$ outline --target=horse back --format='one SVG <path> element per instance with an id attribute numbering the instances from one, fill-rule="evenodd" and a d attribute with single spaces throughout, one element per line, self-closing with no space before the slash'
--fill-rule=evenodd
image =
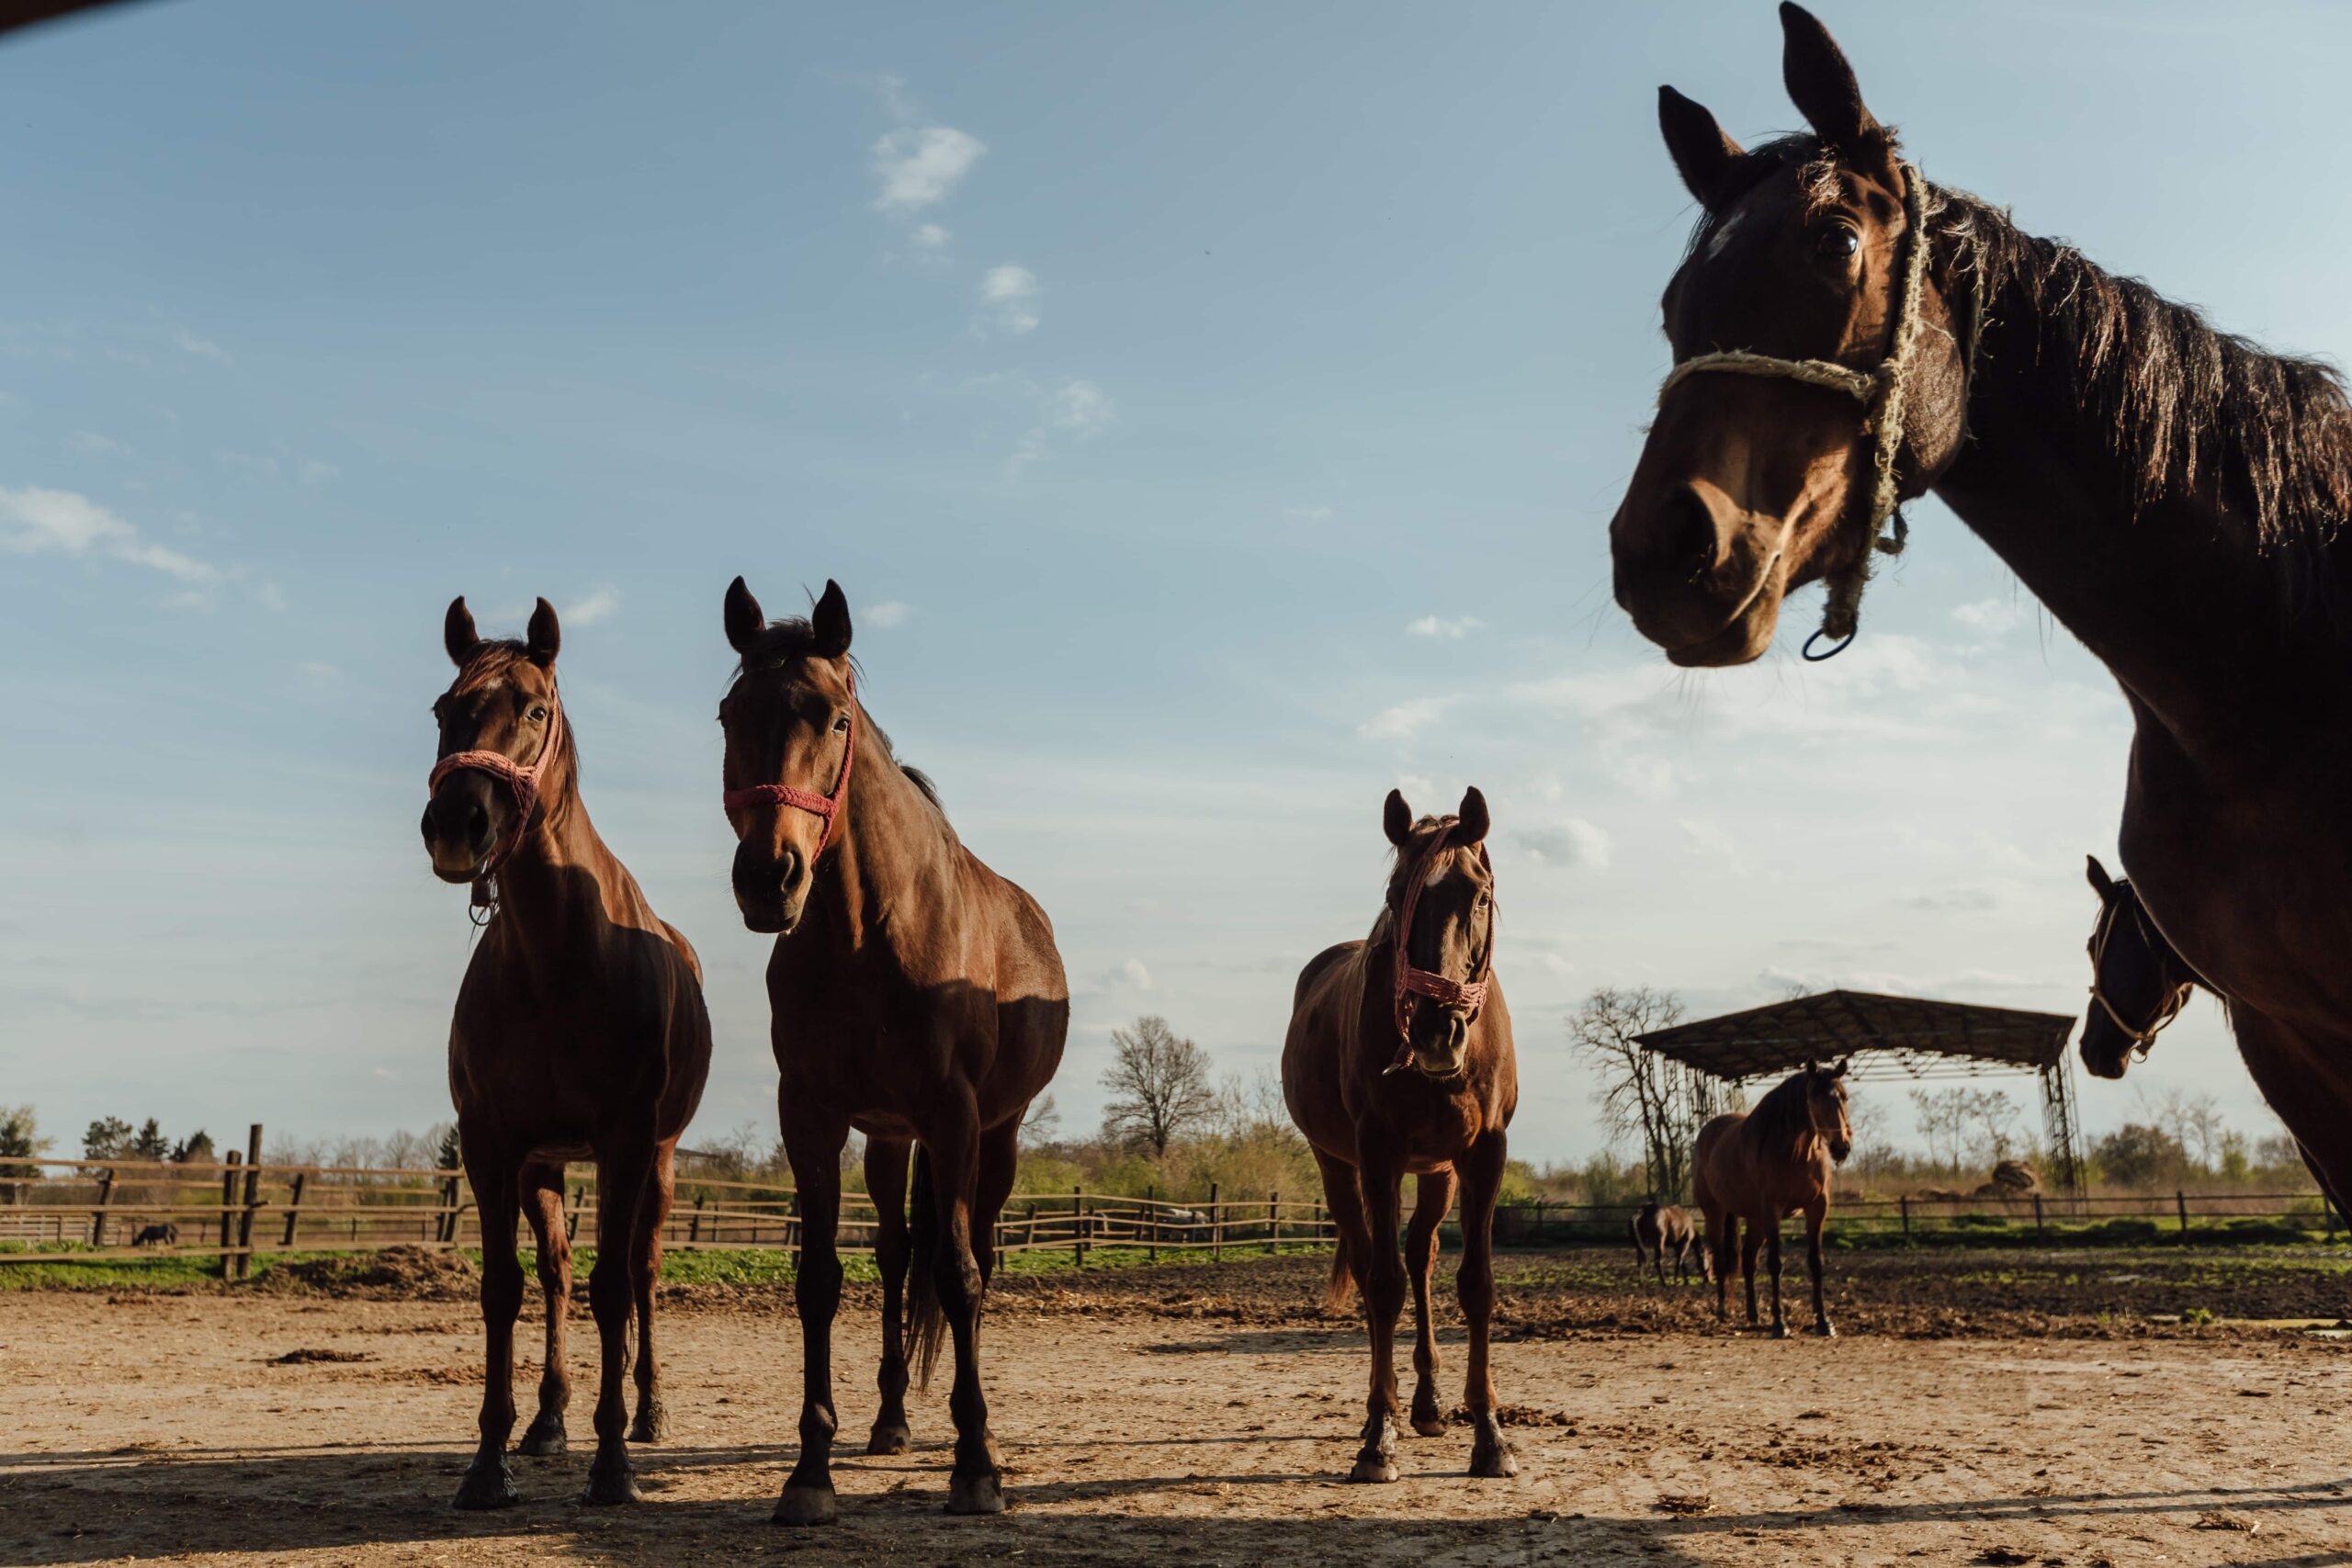
<path id="1" fill-rule="evenodd" d="M 1358 1031 L 1365 942 L 1360 940 L 1336 943 L 1314 956 L 1303 968 L 1295 987 L 1293 1013 L 1286 1034 L 1281 1066 L 1284 1098 L 1295 1122 L 1319 1148 L 1353 1157 L 1352 1126 L 1342 1087 L 1348 1067 L 1349 1046 Z"/>

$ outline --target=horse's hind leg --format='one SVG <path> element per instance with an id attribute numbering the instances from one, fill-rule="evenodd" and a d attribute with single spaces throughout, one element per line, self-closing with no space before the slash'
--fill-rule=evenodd
<path id="1" fill-rule="evenodd" d="M 910 1436 L 903 1399 L 910 1382 L 905 1348 L 904 1292 L 910 1253 L 906 1209 L 910 1143 L 868 1136 L 864 1161 L 867 1190 L 878 1215 L 876 1251 L 883 1289 L 883 1351 L 877 1375 L 880 1406 L 870 1434 L 866 1451 L 871 1455 L 901 1455 L 910 1449 Z"/>
<path id="2" fill-rule="evenodd" d="M 1807 1236 L 1807 1262 L 1811 1279 L 1815 1322 L 1812 1332 L 1822 1337 L 1835 1337 L 1835 1330 L 1826 1313 L 1824 1293 L 1824 1260 L 1823 1237 L 1826 1209 L 1826 1199 L 1808 1205 L 1805 1212 Z"/>
<path id="3" fill-rule="evenodd" d="M 1437 1251 L 1439 1228 L 1453 1202 L 1457 1180 L 1452 1170 L 1440 1170 L 1417 1178 L 1417 1204 L 1408 1234 L 1405 1255 L 1412 1288 L 1417 1321 L 1417 1338 L 1414 1357 L 1417 1382 L 1411 1410 L 1411 1427 L 1422 1437 L 1441 1436 L 1447 1427 L 1434 1390 L 1438 1358 L 1430 1303 L 1430 1292 Z"/>
<path id="4" fill-rule="evenodd" d="M 1775 1338 L 1786 1338 L 1788 1332 L 1783 1314 L 1782 1291 L 1782 1240 L 1781 1217 L 1776 1212 L 1768 1221 L 1764 1235 L 1770 1285 L 1771 1305 L 1771 1336 Z"/>
<path id="5" fill-rule="evenodd" d="M 469 1181 L 474 1191 L 482 1235 L 483 1261 L 481 1299 L 485 1333 L 485 1390 L 479 1417 L 480 1446 L 453 1502 L 459 1509 L 493 1509 L 513 1506 L 519 1500 L 505 1457 L 505 1444 L 515 1416 L 512 1390 L 514 1330 L 523 1294 L 523 1278 L 515 1248 L 514 1230 L 519 1203 L 517 1162 L 507 1152 L 466 1136 L 461 1118 L 460 1134 Z"/>
<path id="6" fill-rule="evenodd" d="M 1738 1237 L 1737 1217 L 1727 1212 L 1709 1218 L 1708 1245 L 1714 1259 L 1714 1281 L 1717 1296 L 1717 1318 L 1719 1323 L 1728 1321 L 1727 1294 Z"/>
<path id="7" fill-rule="evenodd" d="M 1458 1293 L 1470 1330 L 1465 1400 L 1475 1427 L 1471 1475 L 1497 1479 L 1516 1474 L 1517 1463 L 1500 1431 L 1490 1363 L 1490 1328 L 1495 1296 L 1492 1271 L 1492 1223 L 1506 1161 L 1506 1140 L 1500 1128 L 1485 1134 L 1460 1164 L 1464 1190 L 1461 1221 L 1464 1252 L 1457 1278 Z"/>
<path id="8" fill-rule="evenodd" d="M 638 1296 L 639 1224 L 643 1209 L 656 1201 L 652 1190 L 657 1147 L 649 1129 L 640 1134 L 628 1134 L 598 1151 L 597 1258 L 590 1278 L 591 1304 L 599 1333 L 601 1359 L 598 1398 L 594 1417 L 598 1444 L 582 1502 L 593 1505 L 628 1503 L 639 1500 L 627 1452 L 628 1406 L 625 1389 L 628 1368 L 631 1321 Z"/>
<path id="9" fill-rule="evenodd" d="M 837 1503 L 830 1469 L 831 1442 L 838 1427 L 831 1382 L 831 1338 L 841 1292 L 842 1269 L 837 1252 L 841 1152 L 847 1137 L 848 1123 L 807 1099 L 781 1091 L 783 1136 L 801 1206 L 801 1249 L 796 1265 L 795 1297 L 803 1339 L 803 1399 L 799 1423 L 800 1452 L 771 1517 L 775 1523 L 795 1525 L 828 1524 L 837 1518 Z"/>
<path id="10" fill-rule="evenodd" d="M 565 1345 L 572 1284 L 571 1249 L 563 1214 L 563 1168 L 560 1162 L 532 1161 L 523 1168 L 520 1183 L 525 1214 L 534 1234 L 537 1277 L 543 1292 L 546 1311 L 545 1354 L 537 1413 L 517 1448 L 525 1455 L 546 1456 L 563 1454 L 569 1446 L 564 1418 L 570 1396 Z"/>
<path id="11" fill-rule="evenodd" d="M 1370 1384 L 1362 1447 L 1350 1477 L 1354 1482 L 1386 1483 L 1399 1478 L 1395 1460 L 1395 1429 L 1398 1405 L 1394 1362 L 1394 1337 L 1407 1287 L 1398 1237 L 1402 1161 L 1364 1135 L 1360 1128 L 1356 1179 L 1364 1211 L 1368 1237 L 1367 1252 L 1359 1264 L 1359 1284 L 1364 1301 L 1372 1353 Z"/>
<path id="12" fill-rule="evenodd" d="M 1741 1240 L 1739 1253 L 1746 1299 L 1747 1321 L 1751 1328 L 1758 1325 L 1758 1303 L 1755 1276 L 1758 1255 L 1762 1244 L 1764 1234 L 1760 1225 L 1751 1219 L 1747 1224 Z"/>
<path id="13" fill-rule="evenodd" d="M 628 1439 L 632 1442 L 658 1442 L 667 1436 L 666 1408 L 662 1399 L 654 1334 L 655 1303 L 663 1255 L 662 1230 L 674 1199 L 673 1142 L 660 1147 L 639 1212 L 633 1271 L 638 1334 L 635 1366 L 638 1403 Z"/>
<path id="14" fill-rule="evenodd" d="M 993 1514 L 1005 1508 L 1000 1456 L 989 1427 L 987 1404 L 978 1360 L 978 1335 L 985 1281 L 974 1243 L 976 1201 L 983 1164 L 982 1135 L 975 1102 L 967 1100 L 941 1117 L 924 1138 L 933 1185 L 937 1232 L 933 1252 L 933 1283 L 952 1337 L 956 1363 L 949 1406 L 957 1431 L 947 1509 L 956 1514 Z M 1018 1123 L 1008 1123 L 1003 1139 L 1008 1145 Z"/>

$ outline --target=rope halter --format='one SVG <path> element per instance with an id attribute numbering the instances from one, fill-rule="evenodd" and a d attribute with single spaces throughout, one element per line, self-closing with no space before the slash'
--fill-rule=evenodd
<path id="1" fill-rule="evenodd" d="M 848 723 L 843 757 L 831 793 L 820 794 L 779 783 L 756 784 L 723 791 L 722 805 L 729 812 L 766 805 L 791 807 L 821 818 L 825 828 L 814 859 L 822 855 L 836 834 L 856 754 L 858 708 L 854 692 L 854 671 L 848 675 Z"/>
<path id="2" fill-rule="evenodd" d="M 1905 232 L 1893 330 L 1887 352 L 1873 369 L 1863 372 L 1827 359 L 1786 359 L 1739 349 L 1698 355 L 1676 363 L 1659 388 L 1658 403 L 1689 377 L 1705 373 L 1725 373 L 1789 379 L 1844 393 L 1863 405 L 1863 428 L 1871 436 L 1872 491 L 1865 525 L 1870 544 L 1852 564 L 1827 578 L 1828 596 L 1820 627 L 1806 642 L 1803 657 L 1817 662 L 1843 650 L 1858 630 L 1860 604 L 1876 554 L 1900 555 L 1907 543 L 1907 525 L 1899 513 L 1897 461 L 1905 433 L 1905 374 L 1919 331 L 1929 245 L 1925 229 L 1925 183 L 1912 164 L 1903 164 Z M 1972 305 L 1967 355 L 1973 360 L 1977 310 Z M 1835 645 L 1816 656 L 1813 645 L 1825 637 Z"/>
<path id="3" fill-rule="evenodd" d="M 1459 825 L 1456 819 L 1434 833 L 1426 851 L 1410 866 L 1392 942 L 1394 979 L 1393 1013 L 1399 1042 L 1397 1054 L 1383 1077 L 1411 1066 L 1410 1017 L 1413 996 L 1426 997 L 1444 1008 L 1464 1015 L 1465 1025 L 1475 1022 L 1487 998 L 1497 931 L 1497 908 L 1492 897 L 1492 866 L 1483 841 L 1476 848 L 1477 860 L 1489 880 L 1489 919 L 1487 942 L 1470 977 L 1463 982 L 1413 965 L 1408 954 L 1416 907 L 1430 869 L 1448 848 L 1450 839 Z"/>
<path id="4" fill-rule="evenodd" d="M 2192 999 L 2196 987 L 2195 981 L 2181 981 L 2172 987 L 2152 1021 L 2139 1026 L 2127 1020 L 2105 993 L 2103 974 L 2105 959 L 2119 917 L 2126 908 L 2127 898 L 2118 897 L 2106 901 L 2089 945 L 2093 975 L 2088 995 L 2118 1029 L 2132 1041 L 2132 1058 L 2144 1061 L 2157 1034 L 2173 1021 Z M 2160 951 L 2159 940 L 2149 931 L 2135 897 L 2128 900 L 2132 917 L 2143 943 L 2154 953 Z"/>
<path id="5" fill-rule="evenodd" d="M 472 885 L 471 908 L 484 911 L 494 909 L 496 903 L 494 878 L 526 836 L 548 772 L 559 750 L 565 731 L 560 692 L 551 688 L 548 700 L 548 720 L 537 759 L 525 766 L 500 751 L 478 749 L 451 753 L 438 760 L 428 776 L 428 794 L 435 793 L 449 774 L 463 770 L 483 771 L 506 783 L 515 807 L 510 824 L 483 863 Z M 484 675 L 464 680 L 451 688 L 450 695 L 462 695 L 476 690 L 493 677 Z"/>

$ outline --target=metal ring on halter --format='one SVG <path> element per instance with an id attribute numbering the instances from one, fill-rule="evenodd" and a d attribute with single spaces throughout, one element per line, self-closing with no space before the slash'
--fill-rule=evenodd
<path id="1" fill-rule="evenodd" d="M 1858 634 L 1858 629 L 1849 632 L 1824 653 L 1814 653 L 1814 645 L 1828 635 L 1826 628 L 1819 628 L 1809 636 L 1802 650 L 1802 657 L 1808 662 L 1821 662 L 1832 659 L 1850 646 Z"/>

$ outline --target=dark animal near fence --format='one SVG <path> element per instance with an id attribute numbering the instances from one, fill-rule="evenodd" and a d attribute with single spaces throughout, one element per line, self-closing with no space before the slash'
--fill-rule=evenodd
<path id="1" fill-rule="evenodd" d="M 1368 938 L 1327 948 L 1301 972 L 1283 1060 L 1284 1097 L 1295 1122 L 1312 1145 L 1339 1236 L 1329 1295 L 1337 1306 L 1353 1284 L 1363 1293 L 1373 1350 L 1367 1418 L 1351 1480 L 1396 1481 L 1396 1384 L 1393 1344 L 1408 1271 L 1418 1316 L 1412 1427 L 1424 1437 L 1446 1431 L 1435 1388 L 1437 1355 L 1428 1301 L 1440 1225 L 1461 1186 L 1463 1256 L 1456 1285 L 1470 1331 L 1465 1400 L 1475 1428 L 1471 1473 L 1492 1478 L 1517 1472 L 1498 1425 L 1488 1348 L 1493 1301 L 1492 1226 L 1519 1085 L 1510 1018 L 1493 966 L 1495 931 L 1492 866 L 1483 846 L 1490 823 L 1484 795 L 1469 789 L 1456 816 L 1415 818 L 1399 792 L 1387 795 L 1383 824 L 1396 856 L 1385 903 Z M 1401 1264 L 1398 1247 L 1400 1186 L 1408 1171 L 1417 1175 L 1417 1202 Z"/>
<path id="2" fill-rule="evenodd" d="M 1664 1258 L 1670 1250 L 1676 1264 L 1676 1283 L 1687 1282 L 1690 1258 L 1699 1238 L 1696 1228 L 1683 1208 L 1652 1201 L 1627 1221 L 1634 1253 L 1637 1273 L 1646 1265 L 1655 1269 L 1659 1286 L 1665 1286 Z M 1712 1279 L 1711 1255 L 1706 1246 L 1696 1246 L 1702 1281 Z"/>
<path id="3" fill-rule="evenodd" d="M 1790 1214 L 1804 1215 L 1816 1336 L 1835 1336 L 1825 1304 L 1823 1236 L 1834 1168 L 1849 1154 L 1853 1136 L 1847 1109 L 1846 1062 L 1830 1070 L 1810 1064 L 1767 1093 L 1751 1112 L 1719 1115 L 1702 1127 L 1693 1148 L 1694 1193 L 1706 1223 L 1708 1245 L 1713 1249 L 1718 1321 L 1726 1317 L 1726 1292 L 1735 1246 L 1745 1287 L 1747 1323 L 1758 1325 L 1755 1269 L 1759 1243 L 1767 1253 L 1770 1278 L 1773 1337 L 1787 1337 L 1781 1298 L 1781 1223 Z"/>
<path id="4" fill-rule="evenodd" d="M 541 598 L 523 642 L 482 640 L 461 597 L 445 617 L 445 646 L 459 674 L 435 705 L 440 747 L 422 829 L 436 875 L 474 887 L 477 911 L 490 911 L 459 990 L 450 1032 L 449 1067 L 463 1161 L 479 1205 L 484 1254 L 481 1294 L 487 1367 L 479 1450 L 455 1498 L 459 1508 L 497 1508 L 519 1501 L 503 1450 L 514 1422 L 512 1334 L 525 1288 L 514 1243 L 517 1209 L 528 1215 L 547 1307 L 546 1356 L 537 1414 L 520 1445 L 526 1455 L 566 1450 L 564 1334 L 571 1289 L 571 1249 L 562 1211 L 563 1161 L 594 1157 L 598 1170 L 597 1258 L 588 1284 L 603 1356 L 594 1424 L 599 1442 L 584 1501 L 614 1504 L 638 1498 L 625 1444 L 664 1435 L 652 1309 L 677 1139 L 695 1111 L 708 1071 L 711 1043 L 697 958 L 683 936 L 655 915 L 634 879 L 594 831 L 579 792 L 578 750 L 557 690 L 558 615 Z M 635 1422 L 628 1423 L 624 1391 L 633 1308 L 637 1332 Z"/>
<path id="5" fill-rule="evenodd" d="M 731 881 L 746 927 L 776 937 L 767 971 L 785 1145 L 800 1196 L 803 1241 L 795 1294 L 805 1342 L 801 1452 L 774 1512 L 777 1522 L 813 1525 L 837 1517 L 829 1455 L 838 1425 L 831 1392 L 831 1334 L 842 1282 L 836 1248 L 842 1152 L 853 1126 L 866 1135 L 866 1183 L 879 1217 L 876 1253 L 884 1285 L 881 1404 L 866 1451 L 905 1453 L 910 1442 L 902 1397 L 910 1378 L 899 1307 L 912 1251 L 913 1299 L 908 1319 L 918 1374 L 926 1381 L 944 1322 L 956 1356 L 951 1410 L 957 1431 L 948 1505 L 955 1513 L 999 1512 L 1004 1506 L 1001 1463 L 989 1427 L 977 1352 L 982 1295 L 994 1265 L 996 1219 L 1012 1186 L 1022 1118 L 1059 1066 L 1069 1022 L 1068 986 L 1049 920 L 1033 897 L 985 864 L 959 841 L 926 779 L 899 763 L 855 696 L 847 598 L 831 581 L 809 618 L 769 623 L 740 576 L 725 595 L 724 629 L 741 663 L 723 703 L 725 807 L 739 841 Z M 911 1224 L 907 1217 L 909 1148 L 915 1148 Z"/>
<path id="6" fill-rule="evenodd" d="M 132 1238 L 131 1245 L 135 1247 L 153 1246 L 176 1247 L 179 1243 L 180 1234 L 178 1226 L 171 1223 L 150 1224 L 139 1229 Z"/>
<path id="7" fill-rule="evenodd" d="M 1681 666 L 1743 663 L 1770 646 L 1788 591 L 1826 578 L 1849 626 L 1883 525 L 1901 531 L 1883 508 L 1933 490 L 2116 676 L 2136 721 L 2119 842 L 2134 890 L 2179 955 L 2226 999 L 2239 1051 L 2256 1084 L 2341 1198 L 2352 1188 L 2352 617 L 2342 613 L 2352 560 L 2352 403 L 2328 365 L 2265 352 L 2062 243 L 2024 234 L 1998 207 L 1927 181 L 1863 99 L 1853 68 L 1820 22 L 1783 4 L 1782 79 L 1811 131 L 1743 150 L 1700 105 L 1664 88 L 1658 110 L 1667 146 L 1702 217 L 1662 300 L 1665 329 L 1677 362 L 1611 531 L 1616 596 L 1640 629 Z"/>

